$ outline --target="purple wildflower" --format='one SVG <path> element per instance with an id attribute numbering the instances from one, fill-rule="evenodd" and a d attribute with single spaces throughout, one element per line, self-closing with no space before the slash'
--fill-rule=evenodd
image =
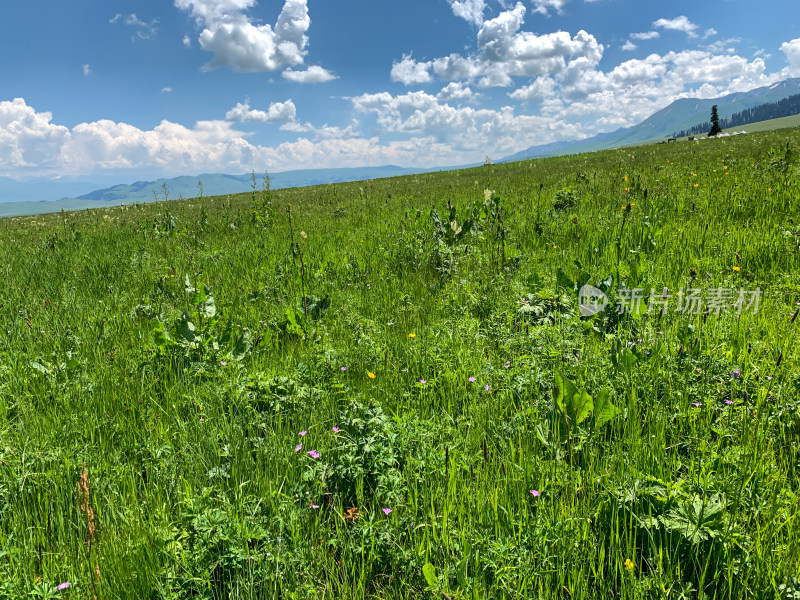
<path id="1" fill-rule="evenodd" d="M 61 591 L 70 587 L 70 583 L 69 580 L 58 585 L 57 588 L 58 591 Z"/>
<path id="2" fill-rule="evenodd" d="M 312 450 L 307 453 L 313 458 L 318 458 L 322 455 L 315 450 Z"/>
<path id="3" fill-rule="evenodd" d="M 321 508 L 320 507 L 320 506 L 315 504 L 310 504 L 310 508 L 315 509 Z"/>
<path id="4" fill-rule="evenodd" d="M 476 382 L 476 378 L 474 377 L 469 377 L 468 380 L 471 384 L 472 383 Z"/>
<path id="5" fill-rule="evenodd" d="M 225 361 L 220 361 L 220 365 L 222 366 L 226 366 L 227 364 L 227 362 Z"/>
<path id="6" fill-rule="evenodd" d="M 347 367 L 346 366 L 342 366 L 341 368 L 341 372 L 342 370 L 343 372 L 347 370 Z"/>
<path id="7" fill-rule="evenodd" d="M 724 401 L 726 405 L 731 405 L 735 403 L 732 400 L 728 399 Z"/>
<path id="8" fill-rule="evenodd" d="M 299 452 L 302 448 L 303 447 L 302 444 L 299 444 L 295 447 L 294 452 Z"/>
<path id="9" fill-rule="evenodd" d="M 303 436 L 305 436 L 307 433 L 307 431 L 305 430 L 298 432 L 298 435 Z"/>
<path id="10" fill-rule="evenodd" d="M 381 510 L 385 513 L 383 514 L 389 515 L 392 511 L 392 509 L 388 508 L 384 508 Z"/>
<path id="11" fill-rule="evenodd" d="M 341 429 L 338 427 L 333 427 L 332 430 L 333 432 L 337 432 Z"/>
<path id="12" fill-rule="evenodd" d="M 732 377 L 738 379 L 740 376 L 740 369 L 736 368 L 732 373 Z"/>
<path id="13" fill-rule="evenodd" d="M 702 403 L 697 402 L 693 402 L 692 405 L 696 407 L 701 407 L 702 405 Z"/>
<path id="14" fill-rule="evenodd" d="M 531 495 L 535 497 L 539 497 L 540 496 L 540 492 L 539 491 L 535 489 L 531 489 L 530 492 Z"/>
<path id="15" fill-rule="evenodd" d="M 420 383 L 422 384 L 426 384 L 427 383 L 426 380 L 422 379 L 420 379 Z"/>
<path id="16" fill-rule="evenodd" d="M 489 384 L 486 384 L 484 387 L 485 391 L 489 391 L 491 387 Z"/>

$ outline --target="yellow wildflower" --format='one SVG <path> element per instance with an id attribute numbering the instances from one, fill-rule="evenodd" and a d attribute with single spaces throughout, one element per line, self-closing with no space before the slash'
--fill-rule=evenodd
<path id="1" fill-rule="evenodd" d="M 628 571 L 633 570 L 635 566 L 633 562 L 629 559 L 625 559 L 624 564 L 625 569 Z"/>
<path id="2" fill-rule="evenodd" d="M 376 375 L 372 372 L 368 372 L 367 375 L 370 379 L 375 379 Z"/>
<path id="3" fill-rule="evenodd" d="M 413 339 L 417 336 L 413 333 L 409 333 L 408 336 L 411 339 Z"/>

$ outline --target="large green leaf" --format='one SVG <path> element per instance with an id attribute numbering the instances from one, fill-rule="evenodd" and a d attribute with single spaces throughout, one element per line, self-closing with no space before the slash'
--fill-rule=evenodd
<path id="1" fill-rule="evenodd" d="M 422 567 L 423 574 L 428 585 L 432 587 L 436 586 L 438 584 L 438 580 L 436 575 L 435 568 L 431 563 L 427 563 Z"/>
<path id="2" fill-rule="evenodd" d="M 154 335 L 154 340 L 156 344 L 159 348 L 163 348 L 169 345 L 170 341 L 171 341 L 162 322 L 156 318 L 154 329 L 153 331 Z"/>
<path id="3" fill-rule="evenodd" d="M 554 398 L 555 398 L 556 406 L 561 413 L 565 415 L 568 414 L 568 408 L 572 403 L 572 399 L 579 391 L 575 384 L 565 377 L 558 371 L 555 371 L 555 384 L 556 388 Z"/>
<path id="4" fill-rule="evenodd" d="M 190 315 L 185 310 L 183 315 L 177 326 L 177 333 L 186 343 L 192 343 L 197 339 L 196 326 L 192 323 Z"/>
<path id="5" fill-rule="evenodd" d="M 302 336 L 304 332 L 303 328 L 301 326 L 298 322 L 298 316 L 295 312 L 291 307 L 287 307 L 286 312 L 286 333 L 291 334 Z"/>
<path id="6" fill-rule="evenodd" d="M 597 429 L 613 418 L 616 414 L 616 409 L 612 403 L 610 397 L 610 392 L 606 389 L 602 389 L 598 395 L 594 407 L 595 426 Z"/>
<path id="7" fill-rule="evenodd" d="M 578 425 L 592 414 L 594 408 L 593 399 L 585 390 L 581 390 L 576 393 L 568 400 L 567 405 L 568 414 L 573 424 Z"/>
<path id="8" fill-rule="evenodd" d="M 245 331 L 237 340 L 231 356 L 234 361 L 241 361 L 249 353 L 252 347 L 252 339 L 249 331 Z"/>
<path id="9" fill-rule="evenodd" d="M 198 306 L 199 312 L 205 317 L 212 317 L 216 315 L 216 310 L 215 301 L 208 288 L 204 284 L 204 297 Z"/>
<path id="10" fill-rule="evenodd" d="M 575 282 L 571 280 L 571 279 L 562 268 L 558 267 L 556 281 L 558 286 L 568 290 L 571 292 L 575 292 L 577 290 Z"/>

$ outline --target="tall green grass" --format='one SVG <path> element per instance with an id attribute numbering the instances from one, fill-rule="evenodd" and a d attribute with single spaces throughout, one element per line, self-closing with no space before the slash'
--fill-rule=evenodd
<path id="1" fill-rule="evenodd" d="M 691 144 L 654 146 L 383 180 L 0 220 L 0 511 L 0 598 L 792 598 L 800 596 L 798 453 L 800 430 L 796 311 L 800 300 L 800 179 L 796 161 L 797 129 Z M 594 286 L 611 276 L 611 300 L 625 287 L 669 292 L 669 312 L 581 318 L 574 286 L 585 274 Z M 738 312 L 731 297 L 722 311 L 677 313 L 678 290 L 761 290 L 759 310 Z M 559 408 L 566 384 L 556 385 L 557 376 L 585 391 L 597 410 L 604 394 L 616 409 L 609 421 Z M 89 493 L 90 517 L 79 486 L 83 473 Z"/>

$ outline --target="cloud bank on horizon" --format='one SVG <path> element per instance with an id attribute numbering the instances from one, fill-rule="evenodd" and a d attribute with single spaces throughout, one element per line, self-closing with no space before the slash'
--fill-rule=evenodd
<path id="1" fill-rule="evenodd" d="M 707 13 L 670 14 L 666 7 L 644 7 L 632 0 L 611 3 L 604 0 L 423 0 L 392 11 L 353 0 L 353 10 L 309 4 L 307 0 L 256 1 L 252 0 L 174 0 L 174 5 L 145 0 L 134 15 L 111 9 L 85 37 L 100 31 L 111 40 L 102 48 L 90 40 L 75 52 L 74 76 L 85 86 L 62 96 L 30 76 L 49 59 L 46 52 L 0 68 L 0 76 L 15 95 L 0 98 L 0 175 L 13 177 L 84 175 L 111 172 L 138 177 L 210 172 L 279 171 L 309 167 L 457 165 L 510 154 L 536 144 L 581 138 L 637 123 L 680 97 L 717 97 L 800 76 L 800 38 L 788 25 L 783 40 L 775 42 L 774 19 L 765 19 L 762 32 L 752 20 L 707 20 Z M 121 82 L 134 80 L 139 91 L 152 86 L 151 101 L 127 104 L 116 95 Z M 410 23 L 429 23 L 441 36 L 389 32 L 403 17 Z M 617 22 L 621 8 L 629 14 L 621 23 L 637 23 L 631 30 Z M 790 0 L 764 0 L 791 11 Z M 55 114 L 73 114 L 72 121 L 55 119 Z M 99 115 L 85 118 L 92 105 Z M 11 6 L 0 9 L 0 15 L 16 10 Z"/>

